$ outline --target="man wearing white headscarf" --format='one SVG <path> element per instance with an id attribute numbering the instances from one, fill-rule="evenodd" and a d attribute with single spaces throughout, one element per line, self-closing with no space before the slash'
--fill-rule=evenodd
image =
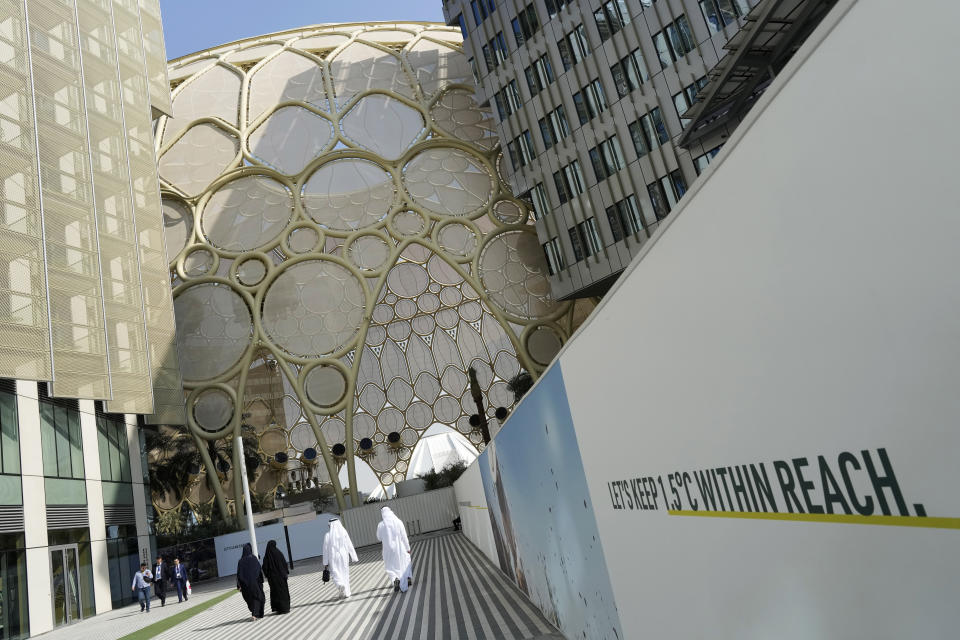
<path id="1" fill-rule="evenodd" d="M 344 599 L 350 596 L 350 587 L 349 564 L 350 560 L 357 562 L 358 558 L 352 542 L 346 530 L 338 519 L 332 519 L 329 523 L 329 530 L 324 540 L 322 553 L 324 566 L 330 571 L 330 577 L 339 590 L 339 598 Z"/>
<path id="2" fill-rule="evenodd" d="M 401 591 L 406 592 L 408 587 L 412 585 L 412 566 L 409 541 L 404 524 L 392 511 L 388 506 L 381 509 L 382 520 L 377 529 L 377 537 L 382 543 L 383 560 L 387 574 L 393 578 L 394 592 Z"/>

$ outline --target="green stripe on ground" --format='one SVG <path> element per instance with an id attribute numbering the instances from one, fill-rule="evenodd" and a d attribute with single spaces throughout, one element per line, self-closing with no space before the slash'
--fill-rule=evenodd
<path id="1" fill-rule="evenodd" d="M 155 637 L 186 620 L 219 603 L 236 594 L 238 592 L 232 590 L 214 597 L 202 603 L 129 634 L 122 637 L 118 640 L 147 640 Z"/>

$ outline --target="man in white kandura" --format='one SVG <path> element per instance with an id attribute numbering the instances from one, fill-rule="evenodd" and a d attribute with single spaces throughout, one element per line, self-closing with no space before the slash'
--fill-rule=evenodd
<path id="1" fill-rule="evenodd" d="M 393 578 L 394 592 L 401 591 L 406 592 L 408 587 L 412 585 L 412 567 L 410 545 L 404 524 L 392 511 L 388 506 L 381 509 L 382 520 L 377 529 L 377 537 L 382 543 L 382 550 L 385 569 L 389 576 Z"/>
<path id="2" fill-rule="evenodd" d="M 340 599 L 344 599 L 350 596 L 350 587 L 349 564 L 350 560 L 357 562 L 358 558 L 351 540 L 346 530 L 338 519 L 331 519 L 329 523 L 329 530 L 324 540 L 322 553 L 324 566 L 330 571 L 330 579 L 337 585 Z"/>

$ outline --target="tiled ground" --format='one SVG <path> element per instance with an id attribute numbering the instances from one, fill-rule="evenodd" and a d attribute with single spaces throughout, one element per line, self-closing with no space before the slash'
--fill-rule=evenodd
<path id="1" fill-rule="evenodd" d="M 360 562 L 351 567 L 352 598 L 342 602 L 337 600 L 335 585 L 321 582 L 318 563 L 299 564 L 289 581 L 293 609 L 287 615 L 274 615 L 269 612 L 262 620 L 251 621 L 245 604 L 239 593 L 158 636 L 162 640 L 310 640 L 318 639 L 383 640 L 508 640 L 562 638 L 519 591 L 460 533 L 451 533 L 425 537 L 412 543 L 415 575 L 415 585 L 406 593 L 393 593 L 392 586 L 383 569 L 379 546 L 359 550 Z M 135 627 L 125 625 L 120 634 L 105 633 L 99 620 L 118 613 L 114 612 L 44 637 L 71 638 L 94 638 L 108 640 L 132 631 Z M 141 624 L 140 613 L 123 620 Z"/>

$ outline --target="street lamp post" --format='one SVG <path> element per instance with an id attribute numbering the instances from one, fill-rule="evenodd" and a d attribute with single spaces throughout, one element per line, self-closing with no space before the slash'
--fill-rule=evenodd
<path id="1" fill-rule="evenodd" d="M 235 458 L 240 469 L 244 498 L 248 532 L 254 555 L 259 558 L 251 500 L 243 446 L 242 437 L 237 435 L 234 442 L 235 452 Z"/>
<path id="2" fill-rule="evenodd" d="M 488 422 L 483 404 L 483 399 L 475 368 L 471 367 L 468 369 L 471 395 L 477 407 L 477 413 L 470 416 L 470 424 L 474 427 L 480 427 L 484 444 L 488 445 L 491 439 Z M 495 415 L 499 421 L 504 420 L 508 414 L 508 410 L 504 407 L 497 407 Z"/>

